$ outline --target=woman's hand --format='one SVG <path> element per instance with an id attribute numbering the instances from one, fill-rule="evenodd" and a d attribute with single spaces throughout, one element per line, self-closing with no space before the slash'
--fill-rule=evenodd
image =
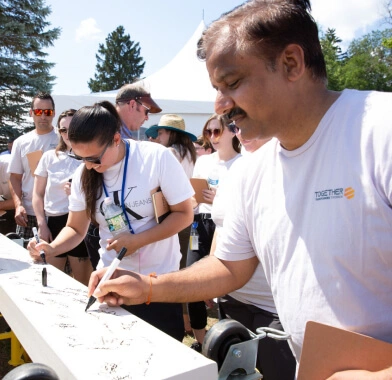
<path id="1" fill-rule="evenodd" d="M 69 196 L 71 193 L 71 182 L 66 182 L 64 186 L 64 190 L 67 196 Z"/>
<path id="2" fill-rule="evenodd" d="M 127 247 L 127 252 L 124 256 L 128 256 L 136 252 L 140 247 L 138 244 L 138 241 L 137 234 L 132 234 L 129 232 L 125 232 L 120 234 L 115 237 L 106 240 L 108 244 L 106 248 L 108 250 L 114 250 L 118 253 L 123 247 Z"/>
<path id="3" fill-rule="evenodd" d="M 46 257 L 53 257 L 54 255 L 54 250 L 47 242 L 42 240 L 37 244 L 34 238 L 28 243 L 27 250 L 28 250 L 30 255 L 33 259 L 36 262 L 40 262 L 43 260 L 42 259 L 39 252 L 43 250 L 45 253 Z"/>
<path id="4" fill-rule="evenodd" d="M 216 194 L 216 189 L 214 188 L 210 189 L 206 189 L 202 190 L 203 198 L 205 199 L 206 203 L 208 203 L 212 204 Z"/>

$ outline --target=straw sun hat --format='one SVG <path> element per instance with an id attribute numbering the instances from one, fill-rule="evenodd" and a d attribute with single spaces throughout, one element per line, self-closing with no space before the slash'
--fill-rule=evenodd
<path id="1" fill-rule="evenodd" d="M 158 135 L 158 130 L 161 129 L 171 130 L 185 134 L 189 136 L 192 142 L 197 140 L 196 136 L 186 131 L 185 130 L 185 123 L 183 118 L 178 115 L 174 114 L 164 114 L 160 119 L 158 125 L 154 125 L 149 128 L 145 131 L 146 136 L 156 139 Z"/>

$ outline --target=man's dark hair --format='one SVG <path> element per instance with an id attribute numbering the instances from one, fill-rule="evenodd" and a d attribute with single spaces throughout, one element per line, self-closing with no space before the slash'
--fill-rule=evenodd
<path id="1" fill-rule="evenodd" d="M 52 106 L 54 111 L 55 107 L 54 101 L 52 97 L 49 93 L 44 92 L 40 92 L 36 94 L 32 99 L 31 105 L 31 109 L 34 109 L 34 103 L 36 99 L 49 100 L 52 102 Z"/>
<path id="2" fill-rule="evenodd" d="M 314 79 L 325 81 L 327 77 L 325 63 L 318 35 L 317 25 L 310 13 L 311 7 L 309 0 L 253 0 L 245 3 L 224 14 L 206 29 L 198 43 L 198 50 L 197 54 L 199 58 L 205 60 L 210 52 L 217 48 L 224 52 L 234 51 L 234 54 L 252 54 L 264 59 L 270 70 L 274 71 L 277 57 L 288 44 L 297 44 L 302 48 L 306 67 L 311 70 Z"/>

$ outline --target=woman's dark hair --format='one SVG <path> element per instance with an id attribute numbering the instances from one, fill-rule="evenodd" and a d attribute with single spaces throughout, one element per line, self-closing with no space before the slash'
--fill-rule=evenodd
<path id="1" fill-rule="evenodd" d="M 172 147 L 174 145 L 180 156 L 182 161 L 186 157 L 189 151 L 193 165 L 196 161 L 197 156 L 195 148 L 192 142 L 190 137 L 184 133 L 178 132 L 171 130 L 167 130 L 170 134 L 168 143 L 168 147 Z"/>
<path id="2" fill-rule="evenodd" d="M 103 147 L 110 142 L 113 142 L 115 133 L 120 132 L 121 120 L 114 106 L 109 101 L 104 101 L 93 104 L 93 106 L 86 106 L 79 109 L 74 115 L 69 126 L 68 137 L 71 143 L 88 143 L 93 141 L 97 142 L 99 146 Z M 96 224 L 95 214 L 96 212 L 96 202 L 102 196 L 103 186 L 103 175 L 93 170 L 88 170 L 84 167 L 81 178 L 81 182 L 82 190 L 85 195 L 87 216 Z"/>
<path id="3" fill-rule="evenodd" d="M 76 111 L 75 109 L 69 109 L 65 111 L 64 111 L 59 115 L 56 126 L 59 131 L 60 128 L 60 121 L 65 118 L 68 117 L 73 117 Z M 55 153 L 57 157 L 59 151 L 65 152 L 68 148 L 63 138 L 61 133 L 59 133 L 60 137 L 59 142 L 55 149 Z"/>
<path id="4" fill-rule="evenodd" d="M 206 122 L 204 126 L 202 131 L 203 139 L 203 146 L 208 143 L 211 144 L 210 138 L 206 135 L 206 131 L 207 127 L 211 121 L 215 119 L 219 121 L 219 122 L 221 133 L 223 133 L 224 128 L 225 128 L 229 129 L 228 124 L 223 116 L 214 113 Z M 232 146 L 234 150 L 238 153 L 242 152 L 241 151 L 241 144 L 237 136 L 235 135 L 232 140 Z"/>

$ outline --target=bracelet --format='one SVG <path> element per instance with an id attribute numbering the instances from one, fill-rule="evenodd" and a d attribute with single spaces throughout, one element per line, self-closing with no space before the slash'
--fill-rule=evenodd
<path id="1" fill-rule="evenodd" d="M 152 291 L 152 277 L 157 278 L 157 276 L 155 272 L 153 272 L 149 274 L 150 278 L 150 286 L 148 298 L 146 303 L 144 304 L 149 305 L 151 303 Z"/>

